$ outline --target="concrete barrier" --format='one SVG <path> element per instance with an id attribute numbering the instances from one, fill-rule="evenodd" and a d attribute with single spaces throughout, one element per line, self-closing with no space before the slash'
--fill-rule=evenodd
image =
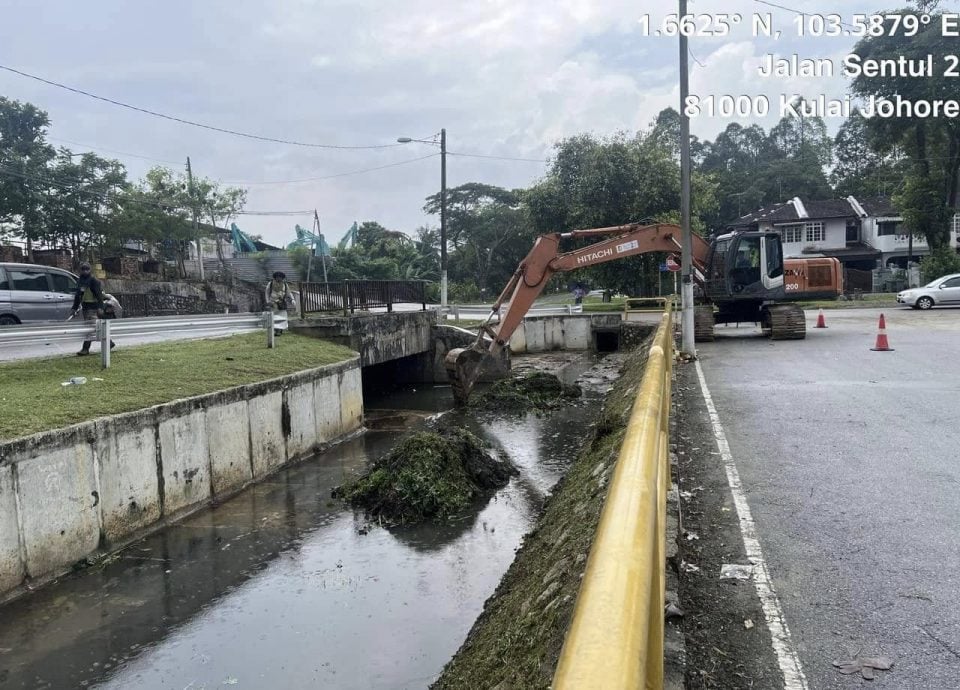
<path id="1" fill-rule="evenodd" d="M 594 348 L 593 333 L 599 329 L 617 329 L 621 321 L 621 313 L 607 313 L 540 316 L 527 317 L 512 335 L 509 343 L 511 351 L 515 354 L 534 353 L 558 350 L 586 350 Z"/>
<path id="2" fill-rule="evenodd" d="M 286 464 L 303 458 L 361 427 L 363 406 L 359 357 L 342 363 L 42 433 L 0 444 L 0 601 L 16 596 L 28 582 L 32 587 L 65 572 L 75 565 L 116 549 L 158 527 L 235 492 Z"/>

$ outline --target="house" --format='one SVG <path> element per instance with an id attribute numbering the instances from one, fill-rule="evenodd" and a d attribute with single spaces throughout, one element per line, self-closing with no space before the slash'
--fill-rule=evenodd
<path id="1" fill-rule="evenodd" d="M 799 197 L 761 209 L 729 223 L 728 229 L 775 231 L 781 235 L 785 256 L 790 259 L 814 256 L 835 257 L 848 269 L 871 271 L 877 268 L 895 267 L 906 268 L 911 259 L 916 262 L 930 251 L 925 240 L 906 231 L 903 220 L 888 197 L 858 199 L 852 196 L 843 199 L 816 201 L 803 201 Z M 957 248 L 960 231 L 960 213 L 953 217 L 950 246 Z"/>

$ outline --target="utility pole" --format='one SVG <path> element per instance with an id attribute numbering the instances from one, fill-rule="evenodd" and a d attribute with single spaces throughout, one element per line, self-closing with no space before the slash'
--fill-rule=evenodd
<path id="1" fill-rule="evenodd" d="M 193 224 L 194 236 L 196 239 L 199 274 L 201 280 L 205 280 L 203 263 L 201 239 L 199 234 L 198 215 L 194 193 L 192 170 L 190 158 L 187 157 L 186 167 L 188 178 L 188 192 L 191 202 L 191 206 L 193 218 Z"/>
<path id="2" fill-rule="evenodd" d="M 327 283 L 327 273 L 324 248 L 325 242 L 322 234 L 320 231 L 320 223 L 317 210 L 315 208 L 314 215 L 314 223 L 315 233 L 320 239 L 320 250 L 323 274 L 323 282 Z M 307 283 L 310 279 L 310 268 L 312 263 L 313 253 L 311 252 L 310 260 L 308 263 L 308 270 Z"/>
<path id="3" fill-rule="evenodd" d="M 690 121 L 686 111 L 686 101 L 689 94 L 688 50 L 688 40 L 684 31 L 679 31 L 679 46 L 681 141 L 681 248 L 682 312 L 681 325 L 682 329 L 681 352 L 692 357 L 696 356 L 694 332 L 694 304 L 692 272 L 691 199 Z M 679 16 L 682 21 L 687 15 L 687 0 L 679 0 Z"/>
<path id="4" fill-rule="evenodd" d="M 447 200 L 446 185 L 446 130 L 442 127 L 440 135 L 441 163 L 441 187 L 440 210 L 440 241 L 441 287 L 441 308 L 445 310 L 448 303 L 447 262 L 446 229 L 446 204 Z"/>

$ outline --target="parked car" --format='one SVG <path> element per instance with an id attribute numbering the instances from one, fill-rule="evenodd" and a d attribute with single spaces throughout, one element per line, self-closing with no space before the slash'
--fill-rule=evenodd
<path id="1" fill-rule="evenodd" d="M 960 305 L 960 274 L 952 274 L 936 279 L 924 287 L 905 290 L 898 293 L 896 302 L 908 305 L 912 308 L 926 310 L 938 305 Z"/>
<path id="2" fill-rule="evenodd" d="M 4 326 L 49 321 L 63 321 L 69 317 L 77 286 L 78 276 L 58 268 L 28 264 L 10 263 L 0 263 L 0 326 Z"/>

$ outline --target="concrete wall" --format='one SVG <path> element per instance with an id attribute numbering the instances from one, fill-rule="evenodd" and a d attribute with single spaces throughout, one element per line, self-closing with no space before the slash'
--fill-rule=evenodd
<path id="1" fill-rule="evenodd" d="M 593 333 L 599 329 L 616 329 L 620 326 L 621 313 L 599 313 L 589 314 L 527 317 L 509 340 L 510 349 L 514 354 L 533 353 L 557 350 L 587 350 L 593 348 Z"/>
<path id="2" fill-rule="evenodd" d="M 291 321 L 291 330 L 297 333 L 321 338 L 343 344 L 360 353 L 360 362 L 364 367 L 431 351 L 433 347 L 432 327 L 436 317 L 431 311 L 360 314 L 349 317 L 329 316 Z"/>
<path id="3" fill-rule="evenodd" d="M 71 566 L 115 549 L 155 527 L 230 494 L 286 464 L 313 453 L 362 426 L 363 403 L 359 359 L 343 363 L 51 431 L 0 444 L 0 600 L 19 592 L 21 584 L 36 584 L 67 571 Z"/>

